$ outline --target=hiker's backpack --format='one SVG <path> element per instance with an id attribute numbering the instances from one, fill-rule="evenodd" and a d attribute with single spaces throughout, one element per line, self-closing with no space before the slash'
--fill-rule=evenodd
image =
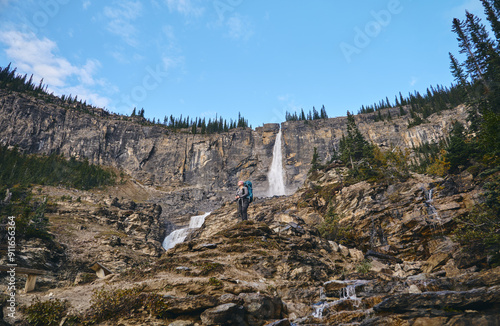
<path id="1" fill-rule="evenodd" d="M 248 194 L 249 202 L 250 204 L 253 200 L 253 193 L 252 182 L 250 181 L 245 181 L 244 184 L 244 186 L 246 186 L 248 190 Z"/>

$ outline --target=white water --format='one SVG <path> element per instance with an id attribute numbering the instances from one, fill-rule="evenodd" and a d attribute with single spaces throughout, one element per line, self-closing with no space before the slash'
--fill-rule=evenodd
<path id="1" fill-rule="evenodd" d="M 440 219 L 438 213 L 436 209 L 433 205 L 433 197 L 432 199 L 433 193 L 433 189 L 431 189 L 428 191 L 426 191 L 423 187 L 422 189 L 426 198 L 425 203 L 427 207 L 429 216 L 435 216 L 439 221 Z"/>
<path id="2" fill-rule="evenodd" d="M 193 216 L 190 218 L 190 222 L 188 227 L 175 230 L 168 235 L 164 240 L 162 245 L 165 250 L 172 249 L 177 243 L 182 243 L 193 229 L 200 228 L 203 224 L 206 217 L 211 213 L 209 212 L 202 215 Z"/>
<path id="3" fill-rule="evenodd" d="M 268 175 L 269 186 L 268 193 L 268 197 L 286 195 L 285 187 L 283 170 L 282 161 L 282 145 L 281 128 L 276 137 L 275 143 L 273 149 L 273 157 L 270 169 Z"/>
<path id="4" fill-rule="evenodd" d="M 348 300 L 352 301 L 354 307 L 359 307 L 361 303 L 361 299 L 356 297 L 356 286 L 362 285 L 367 283 L 370 281 L 360 280 L 352 280 L 350 281 L 332 281 L 339 283 L 345 283 L 346 287 L 342 288 L 340 291 L 340 298 L 332 302 L 326 302 L 323 292 L 323 288 L 320 288 L 320 302 L 314 305 L 315 310 L 312 315 L 313 317 L 318 318 L 323 318 L 323 312 L 325 308 L 330 307 L 337 305 L 343 301 Z M 326 284 L 330 282 L 324 283 Z"/>

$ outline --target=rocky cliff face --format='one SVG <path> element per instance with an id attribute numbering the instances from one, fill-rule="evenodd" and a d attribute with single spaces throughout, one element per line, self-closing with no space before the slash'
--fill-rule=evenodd
<path id="1" fill-rule="evenodd" d="M 283 132 L 285 164 L 287 183 L 290 189 L 294 190 L 301 186 L 306 178 L 315 147 L 316 147 L 322 161 L 330 160 L 332 151 L 338 148 L 339 142 L 346 130 L 346 117 L 338 117 L 325 120 L 286 122 L 282 124 Z M 398 108 L 383 110 L 386 116 L 389 111 L 393 119 L 389 121 L 375 121 L 375 113 L 354 116 L 359 129 L 367 139 L 384 149 L 389 149 L 393 147 L 406 148 L 412 148 L 428 143 L 433 143 L 438 141 L 451 130 L 452 126 L 455 121 L 465 122 L 467 114 L 465 106 L 460 106 L 452 110 L 444 111 L 438 114 L 434 114 L 428 118 L 429 122 L 408 129 L 408 122 L 409 114 L 401 117 Z"/>
<path id="2" fill-rule="evenodd" d="M 251 177 L 256 180 L 265 182 L 267 169 L 272 155 L 273 136 L 277 127 L 273 125 L 260 128 L 256 131 L 239 129 L 227 133 L 212 135 L 193 135 L 185 133 L 173 133 L 162 127 L 146 124 L 140 120 L 132 121 L 116 115 L 105 114 L 98 116 L 60 107 L 18 94 L 7 94 L 3 91 L 0 95 L 0 137 L 2 145 L 15 146 L 26 153 L 54 153 L 88 159 L 91 163 L 115 166 L 130 174 L 144 183 L 167 187 L 174 187 L 184 185 L 198 186 L 208 189 L 223 190 L 236 184 L 239 178 Z"/>
<path id="3" fill-rule="evenodd" d="M 268 124 L 254 130 L 238 129 L 225 133 L 210 135 L 196 135 L 180 132 L 174 133 L 158 125 L 152 125 L 140 120 L 114 115 L 98 110 L 90 114 L 66 108 L 24 95 L 0 90 L 0 145 L 16 146 L 26 153 L 54 153 L 88 159 L 92 163 L 116 166 L 146 184 L 161 186 L 167 189 L 189 185 L 212 191 L 232 190 L 238 179 L 250 179 L 254 181 L 257 196 L 265 194 L 268 187 L 267 174 L 271 163 L 273 146 L 280 125 Z M 283 123 L 283 148 L 287 187 L 293 193 L 305 180 L 315 146 L 323 159 L 328 159 L 345 129 L 345 118 L 334 118 L 325 120 L 290 122 Z M 356 117 L 361 131 L 372 141 L 383 147 L 397 146 L 410 147 L 441 138 L 456 120 L 465 121 L 465 107 L 459 107 L 428 118 L 433 122 L 407 129 L 407 117 L 397 117 L 398 110 L 393 110 L 391 122 L 374 122 L 374 115 L 365 115 Z"/>

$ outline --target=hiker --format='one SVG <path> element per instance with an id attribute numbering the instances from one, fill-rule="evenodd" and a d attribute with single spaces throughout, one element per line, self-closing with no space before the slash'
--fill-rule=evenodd
<path id="1" fill-rule="evenodd" d="M 250 202 L 249 194 L 249 190 L 248 189 L 245 185 L 243 181 L 239 181 L 238 184 L 238 189 L 236 193 L 236 199 L 238 203 L 238 216 L 244 221 L 248 219 L 247 212 L 248 207 Z"/>

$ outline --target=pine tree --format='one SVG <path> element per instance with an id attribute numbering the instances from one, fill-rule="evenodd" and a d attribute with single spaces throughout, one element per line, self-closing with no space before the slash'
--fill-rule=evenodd
<path id="1" fill-rule="evenodd" d="M 470 158 L 471 150 L 468 144 L 464 141 L 465 135 L 465 130 L 464 126 L 460 122 L 456 122 L 453 127 L 449 141 L 449 145 L 446 149 L 446 160 L 450 165 L 449 171 L 452 173 L 457 173 L 459 166 L 467 167 L 470 163 L 469 158 Z"/>
<path id="2" fill-rule="evenodd" d="M 368 158 L 369 159 L 373 157 L 373 148 L 371 144 L 367 141 L 365 139 L 359 130 L 357 126 L 353 115 L 348 111 L 347 114 L 347 135 L 343 135 L 343 136 L 339 144 L 339 148 L 340 158 L 345 164 L 350 163 L 352 169 L 355 167 L 354 162 L 358 162 L 364 158 Z"/>
<path id="3" fill-rule="evenodd" d="M 482 65 L 479 60 L 475 55 L 475 50 L 473 45 L 469 34 L 467 34 L 467 23 L 471 24 L 471 22 L 463 22 L 456 18 L 453 21 L 453 26 L 452 30 L 457 34 L 457 39 L 459 43 L 460 50 L 459 52 L 468 56 L 465 62 L 465 66 L 467 69 L 467 74 L 473 79 L 477 79 L 481 81 L 485 87 L 487 87 L 486 83 L 484 79 L 484 73 L 482 69 Z"/>
<path id="4" fill-rule="evenodd" d="M 312 120 L 315 120 L 320 119 L 320 115 L 317 110 L 316 110 L 314 106 L 313 105 L 312 114 Z"/>
<path id="5" fill-rule="evenodd" d="M 319 159 L 319 155 L 317 151 L 317 147 L 314 147 L 313 152 L 313 156 L 311 162 L 311 167 L 309 171 L 310 172 L 316 171 L 317 170 L 321 168 L 320 160 Z"/>
<path id="6" fill-rule="evenodd" d="M 321 113 L 320 112 L 321 119 L 328 119 L 328 115 L 327 113 L 324 105 L 322 105 L 322 107 L 320 111 Z"/>
<path id="7" fill-rule="evenodd" d="M 462 87 L 466 87 L 467 85 L 467 78 L 462 67 L 458 61 L 453 55 L 453 54 L 449 53 L 450 58 L 451 62 L 450 67 L 452 74 L 455 78 L 455 79 Z"/>

